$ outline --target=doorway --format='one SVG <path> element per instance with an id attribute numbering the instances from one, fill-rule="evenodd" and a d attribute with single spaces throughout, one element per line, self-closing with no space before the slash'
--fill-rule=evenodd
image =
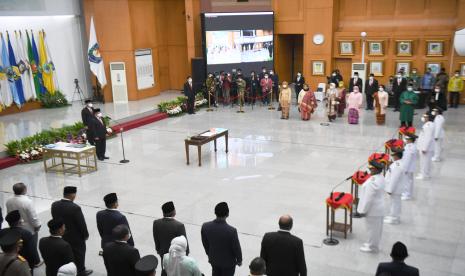
<path id="1" fill-rule="evenodd" d="M 280 82 L 285 81 L 292 82 L 294 78 L 298 71 L 302 72 L 303 68 L 303 34 L 280 34 L 275 36 L 275 52 L 276 52 L 274 64 L 275 64 L 275 71 L 279 74 Z"/>

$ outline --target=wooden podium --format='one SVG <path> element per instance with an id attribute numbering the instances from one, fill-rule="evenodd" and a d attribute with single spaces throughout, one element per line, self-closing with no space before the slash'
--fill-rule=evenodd
<path id="1" fill-rule="evenodd" d="M 352 212 L 353 198 L 351 194 L 348 193 L 344 194 L 337 202 L 336 200 L 341 193 L 337 192 L 332 193 L 332 197 L 328 197 L 326 200 L 326 233 L 328 237 L 329 233 L 335 231 L 344 233 L 344 237 L 346 240 L 348 231 L 352 232 Z M 344 222 L 335 222 L 335 212 L 339 209 L 344 209 Z M 349 220 L 347 219 L 349 215 Z"/>
<path id="2" fill-rule="evenodd" d="M 363 185 L 364 182 L 371 176 L 369 173 L 362 171 L 357 171 L 352 175 L 351 182 L 351 194 L 353 197 L 353 203 L 355 210 L 354 214 L 353 212 L 353 217 L 358 218 L 360 217 L 359 212 L 358 214 L 357 210 L 359 199 L 358 193 L 359 189 L 359 186 Z"/>

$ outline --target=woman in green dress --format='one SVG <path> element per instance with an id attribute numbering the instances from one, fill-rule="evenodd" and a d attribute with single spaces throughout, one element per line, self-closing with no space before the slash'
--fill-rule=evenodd
<path id="1" fill-rule="evenodd" d="M 418 96 L 414 93 L 412 84 L 408 84 L 407 91 L 402 92 L 402 93 L 399 100 L 401 105 L 400 110 L 400 116 L 401 126 L 405 126 L 409 127 L 412 126 L 413 119 L 414 113 L 414 108 L 418 101 Z"/>

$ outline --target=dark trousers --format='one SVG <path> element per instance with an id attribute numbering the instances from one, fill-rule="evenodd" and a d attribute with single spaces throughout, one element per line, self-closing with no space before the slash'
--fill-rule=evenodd
<path id="1" fill-rule="evenodd" d="M 400 104 L 400 96 L 402 92 L 400 92 L 394 91 L 394 106 L 395 110 L 399 110 Z"/>
<path id="2" fill-rule="evenodd" d="M 32 254 L 32 258 L 31 262 L 33 265 L 37 265 L 40 261 L 40 256 L 39 256 L 37 244 L 38 244 L 38 232 L 34 232 L 31 241 L 31 247 L 33 251 L 31 252 Z"/>
<path id="3" fill-rule="evenodd" d="M 369 110 L 373 109 L 373 95 L 369 93 L 366 93 L 366 99 L 367 105 L 367 109 L 371 109 Z"/>
<path id="4" fill-rule="evenodd" d="M 187 104 L 187 110 L 189 114 L 193 114 L 194 112 L 195 97 L 191 96 L 193 97 L 188 97 Z"/>
<path id="5" fill-rule="evenodd" d="M 212 276 L 234 276 L 235 270 L 235 266 L 233 267 L 228 267 L 228 268 L 213 266 L 212 264 Z"/>
<path id="6" fill-rule="evenodd" d="M 279 101 L 279 90 L 278 86 L 273 86 L 273 100 L 277 102 Z"/>
<path id="7" fill-rule="evenodd" d="M 106 149 L 106 138 L 100 138 L 97 140 L 95 140 L 96 152 L 97 158 L 102 159 L 104 158 Z"/>
<path id="8" fill-rule="evenodd" d="M 83 275 L 86 269 L 85 267 L 85 263 L 86 245 L 84 241 L 83 242 L 70 244 L 73 252 L 74 258 L 74 262 L 77 268 L 77 274 L 78 276 Z"/>
<path id="9" fill-rule="evenodd" d="M 458 108 L 458 105 L 460 101 L 460 92 L 449 92 L 449 103 L 450 107 L 454 108 Z"/>

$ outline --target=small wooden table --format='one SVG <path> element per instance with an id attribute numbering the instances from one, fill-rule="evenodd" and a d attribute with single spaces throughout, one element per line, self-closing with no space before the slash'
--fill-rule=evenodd
<path id="1" fill-rule="evenodd" d="M 353 198 L 351 194 L 347 193 L 338 201 L 334 200 L 339 196 L 340 192 L 334 192 L 331 198 L 326 198 L 326 234 L 328 235 L 330 230 L 344 233 L 344 237 L 346 240 L 348 231 L 352 232 L 352 210 Z M 340 208 L 344 209 L 344 222 L 342 223 L 335 221 L 335 211 Z M 347 220 L 349 215 L 349 223 Z"/>
<path id="2" fill-rule="evenodd" d="M 97 170 L 97 160 L 95 146 L 86 145 L 82 147 L 79 147 L 74 144 L 59 142 L 50 147 L 44 147 L 43 158 L 45 172 L 49 172 L 49 171 L 66 173 L 77 174 L 81 177 L 83 173 L 89 173 Z"/>
<path id="3" fill-rule="evenodd" d="M 200 165 L 201 167 L 201 149 L 202 145 L 204 145 L 212 141 L 214 141 L 214 147 L 215 153 L 217 150 L 217 139 L 222 136 L 226 137 L 225 138 L 225 144 L 226 148 L 225 152 L 228 153 L 228 129 L 220 128 L 214 128 L 207 131 L 205 131 L 195 136 L 202 137 L 206 137 L 202 139 L 192 139 L 192 137 L 187 139 L 185 139 L 185 149 L 186 153 L 187 165 L 189 165 L 189 147 L 190 145 L 195 146 L 197 146 L 198 152 L 199 167 Z"/>

